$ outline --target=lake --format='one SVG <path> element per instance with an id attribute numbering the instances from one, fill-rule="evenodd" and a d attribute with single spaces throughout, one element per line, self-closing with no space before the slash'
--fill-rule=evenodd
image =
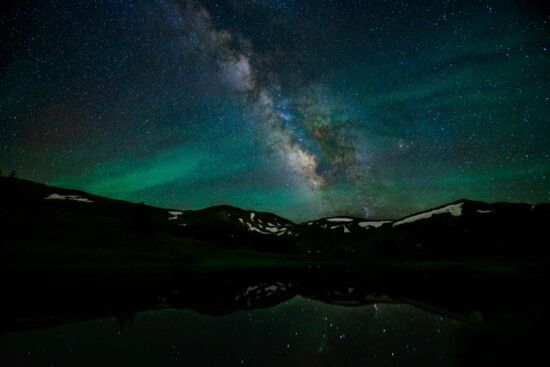
<path id="1" fill-rule="evenodd" d="M 169 284 L 163 289 L 124 290 L 118 286 L 100 290 L 87 288 L 67 293 L 50 289 L 47 295 L 12 295 L 12 309 L 3 314 L 4 333 L 0 337 L 0 366 L 323 366 L 432 366 L 515 365 L 543 355 L 548 342 L 548 311 L 533 292 L 542 284 L 510 282 L 500 275 L 459 277 L 457 273 L 410 272 L 405 276 L 395 269 L 377 270 L 375 276 L 348 269 L 311 269 L 307 271 L 245 271 L 225 272 L 183 284 Z"/>
<path id="2" fill-rule="evenodd" d="M 203 366 L 293 366 L 333 366 L 376 365 L 399 366 L 405 365 L 432 366 L 454 365 L 462 350 L 462 340 L 474 327 L 446 317 L 429 313 L 409 305 L 379 304 L 357 307 L 331 305 L 297 296 L 291 300 L 268 309 L 241 311 L 222 316 L 211 316 L 188 310 L 169 310 L 143 312 L 136 315 L 135 319 L 120 329 L 116 319 L 109 318 L 61 326 L 45 330 L 15 333 L 0 337 L 2 366 L 102 366 L 106 365 L 129 366 L 143 365 L 168 366 L 182 365 Z"/>

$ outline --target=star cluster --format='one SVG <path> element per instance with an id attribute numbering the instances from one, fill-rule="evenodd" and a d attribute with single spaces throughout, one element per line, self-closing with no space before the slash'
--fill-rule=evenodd
<path id="1" fill-rule="evenodd" d="M 91 1 L 53 0 L 2 5 L 0 96 L 0 169 L 16 169 L 21 177 L 56 185 L 83 189 L 97 194 L 173 208 L 194 209 L 223 203 L 273 212 L 297 221 L 342 214 L 391 219 L 463 197 L 487 201 L 543 202 L 550 199 L 550 130 L 547 125 L 550 114 L 550 16 L 545 6 L 520 1 L 448 1 L 429 3 L 410 1 L 339 1 L 211 0 Z"/>

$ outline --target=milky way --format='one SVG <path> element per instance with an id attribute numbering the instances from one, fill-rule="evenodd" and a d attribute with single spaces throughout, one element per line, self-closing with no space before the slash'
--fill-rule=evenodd
<path id="1" fill-rule="evenodd" d="M 172 208 L 194 209 L 223 203 L 273 212 L 297 221 L 341 214 L 379 218 L 393 218 L 464 197 L 477 200 L 540 202 L 550 200 L 550 131 L 547 118 L 550 114 L 550 20 L 546 7 L 515 1 L 450 1 L 426 4 L 420 2 L 231 0 L 227 1 L 140 1 L 84 2 L 62 0 L 2 5 L 0 96 L 0 170 L 16 169 L 22 178 L 86 190 L 97 194 Z"/>
<path id="2" fill-rule="evenodd" d="M 317 97 L 316 89 L 308 89 L 308 93 L 300 93 L 297 98 L 288 97 L 282 89 L 278 81 L 282 78 L 273 72 L 268 78 L 260 78 L 265 72 L 262 67 L 264 55 L 255 53 L 249 40 L 223 29 L 216 29 L 206 8 L 194 2 L 188 2 L 183 7 L 184 23 L 191 26 L 186 36 L 200 40 L 197 47 L 208 51 L 209 55 L 215 59 L 219 68 L 219 78 L 221 85 L 233 92 L 242 95 L 242 101 L 253 114 L 255 127 L 261 135 L 262 149 L 272 149 L 285 168 L 289 184 L 303 185 L 319 195 L 337 176 L 356 181 L 365 170 L 358 167 L 355 155 L 355 140 L 351 134 L 344 135 L 349 127 L 345 122 L 331 121 L 334 114 L 332 110 L 322 111 L 323 103 Z M 252 64 L 259 65 L 255 69 Z"/>

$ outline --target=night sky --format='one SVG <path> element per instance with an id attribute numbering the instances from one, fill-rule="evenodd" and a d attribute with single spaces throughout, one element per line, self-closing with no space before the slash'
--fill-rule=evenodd
<path id="1" fill-rule="evenodd" d="M 273 212 L 296 221 L 341 214 L 373 218 L 393 218 L 462 198 L 489 201 L 547 202 L 550 198 L 550 16 L 542 1 L 299 1 L 295 0 L 161 1 L 57 1 L 3 1 L 0 17 L 0 170 L 16 169 L 20 177 L 59 186 L 82 189 L 96 194 L 169 208 L 194 209 L 221 204 Z"/>

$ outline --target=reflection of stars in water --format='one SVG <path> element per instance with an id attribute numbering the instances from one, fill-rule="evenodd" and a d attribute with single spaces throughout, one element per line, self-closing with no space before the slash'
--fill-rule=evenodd
<path id="1" fill-rule="evenodd" d="M 182 361 L 190 365 L 275 365 L 379 365 L 383 362 L 392 365 L 414 364 L 419 365 L 449 364 L 456 354 L 453 349 L 456 344 L 454 334 L 461 326 L 458 322 L 405 305 L 380 304 L 358 307 L 349 307 L 330 305 L 299 297 L 269 309 L 257 309 L 214 317 L 187 310 L 171 310 L 139 313 L 134 321 L 120 331 L 115 320 L 102 320 L 87 322 L 86 327 L 71 325 L 32 333 L 32 338 L 42 335 L 43 344 L 34 349 L 26 343 L 19 348 L 9 348 L 10 342 L 25 340 L 8 336 L 3 339 L 5 350 L 15 354 L 18 349 L 23 356 L 47 355 L 53 351 L 64 350 L 64 358 L 70 354 L 72 361 L 90 357 L 83 352 L 90 346 L 96 346 L 98 334 L 105 339 L 104 353 L 116 355 L 119 348 L 135 349 L 136 353 L 129 356 L 129 364 L 143 364 L 144 358 L 165 359 L 172 361 Z M 212 345 L 216 346 L 216 353 L 211 353 Z M 147 357 L 139 351 L 147 350 Z M 55 364 L 63 364 L 57 357 Z M 149 338 L 155 334 L 154 342 Z"/>
<path id="2" fill-rule="evenodd" d="M 381 314 L 379 309 L 378 304 L 374 304 L 373 307 L 375 311 L 374 314 L 376 318 L 379 318 Z"/>

